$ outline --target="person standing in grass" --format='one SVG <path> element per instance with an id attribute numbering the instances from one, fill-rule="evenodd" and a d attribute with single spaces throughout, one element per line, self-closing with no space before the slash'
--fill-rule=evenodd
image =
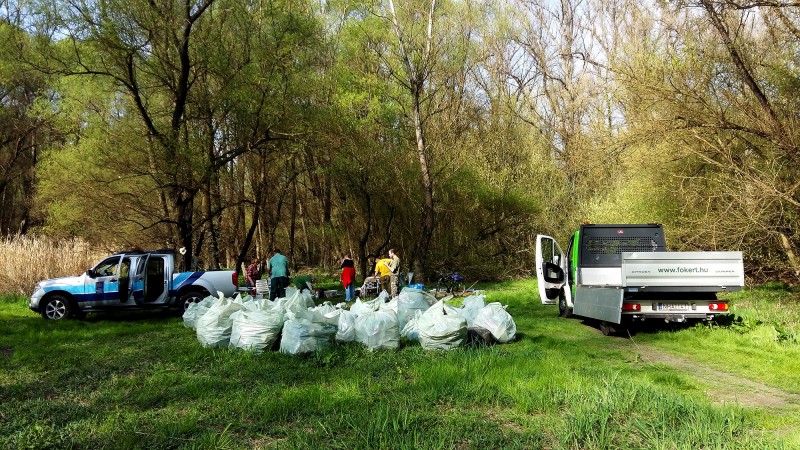
<path id="1" fill-rule="evenodd" d="M 285 297 L 285 289 L 290 285 L 289 276 L 288 261 L 286 257 L 281 254 L 280 250 L 276 248 L 273 256 L 269 261 L 270 275 L 271 273 L 270 284 L 270 300 L 275 300 L 275 298 L 280 298 Z"/>
<path id="2" fill-rule="evenodd" d="M 252 260 L 251 264 L 247 267 L 245 275 L 246 277 L 246 287 L 250 288 L 254 288 L 256 285 L 256 280 L 260 279 L 261 276 L 259 264 L 259 260 L 257 257 Z M 255 293 L 251 291 L 251 295 Z"/>
<path id="3" fill-rule="evenodd" d="M 390 278 L 391 294 L 392 299 L 398 295 L 399 281 L 399 276 L 400 260 L 396 253 L 395 253 L 394 249 L 390 249 L 388 253 L 391 261 L 388 265 L 391 272 Z"/>
<path id="4" fill-rule="evenodd" d="M 383 259 L 378 259 L 375 268 L 374 273 L 375 277 L 379 278 L 380 285 L 382 290 L 388 293 L 390 292 L 390 287 L 391 271 L 388 265 L 391 263 L 391 259 L 385 258 Z"/>
<path id="5" fill-rule="evenodd" d="M 343 259 L 340 267 L 342 271 L 340 279 L 345 290 L 345 302 L 349 302 L 354 300 L 355 294 L 354 295 L 355 289 L 354 285 L 355 277 L 355 272 L 354 263 L 349 254 L 346 254 Z"/>

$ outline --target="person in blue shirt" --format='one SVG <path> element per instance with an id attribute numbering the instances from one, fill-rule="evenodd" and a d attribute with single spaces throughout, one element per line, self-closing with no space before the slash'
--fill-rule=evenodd
<path id="1" fill-rule="evenodd" d="M 285 289 L 289 286 L 290 282 L 289 276 L 288 261 L 286 257 L 282 255 L 279 249 L 275 248 L 274 251 L 274 255 L 269 259 L 270 277 L 270 300 L 275 300 L 275 298 L 281 298 L 285 297 Z"/>

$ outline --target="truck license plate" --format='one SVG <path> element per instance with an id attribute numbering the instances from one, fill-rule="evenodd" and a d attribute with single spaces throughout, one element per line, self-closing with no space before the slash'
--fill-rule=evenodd
<path id="1" fill-rule="evenodd" d="M 668 303 L 666 304 L 662 303 L 658 303 L 658 311 L 686 311 L 689 309 L 689 305 L 685 303 Z"/>

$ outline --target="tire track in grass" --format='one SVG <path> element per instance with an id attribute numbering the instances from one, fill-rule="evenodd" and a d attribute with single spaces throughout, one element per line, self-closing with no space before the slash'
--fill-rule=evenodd
<path id="1" fill-rule="evenodd" d="M 695 379 L 706 386 L 706 395 L 715 403 L 736 403 L 743 406 L 757 408 L 792 408 L 800 407 L 800 395 L 787 392 L 771 386 L 722 371 L 706 365 L 667 353 L 649 346 L 644 346 L 631 341 L 634 345 L 633 349 L 639 361 L 648 364 L 661 364 L 674 368 L 682 373 Z"/>

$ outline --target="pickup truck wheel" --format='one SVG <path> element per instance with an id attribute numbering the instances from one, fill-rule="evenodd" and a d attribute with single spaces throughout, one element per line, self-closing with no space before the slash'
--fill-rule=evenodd
<path id="1" fill-rule="evenodd" d="M 199 302 L 208 295 L 202 292 L 193 290 L 186 293 L 181 296 L 179 300 L 179 309 L 181 313 L 185 312 L 188 308 L 190 304 Z"/>
<path id="2" fill-rule="evenodd" d="M 559 297 L 559 315 L 564 318 L 568 318 L 572 317 L 572 309 L 568 307 L 567 303 L 566 298 L 563 291 Z"/>
<path id="3" fill-rule="evenodd" d="M 42 317 L 48 320 L 61 320 L 70 317 L 73 311 L 72 305 L 69 299 L 61 295 L 53 295 L 46 300 L 40 309 Z"/>
<path id="4" fill-rule="evenodd" d="M 606 336 L 610 336 L 614 335 L 616 331 L 612 324 L 609 323 L 605 321 L 601 321 L 600 325 L 600 329 L 603 335 Z"/>

